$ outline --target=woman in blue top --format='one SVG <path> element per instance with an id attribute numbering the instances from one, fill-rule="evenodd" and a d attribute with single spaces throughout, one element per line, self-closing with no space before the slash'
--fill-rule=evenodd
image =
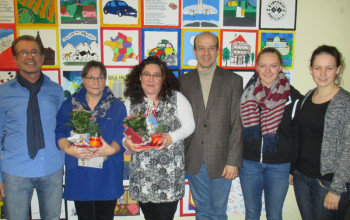
<path id="1" fill-rule="evenodd" d="M 58 142 L 58 146 L 66 153 L 65 163 L 66 169 L 65 188 L 62 198 L 74 201 L 79 220 L 104 219 L 113 219 L 116 201 L 124 192 L 122 181 L 123 171 L 123 154 L 124 148 L 120 148 L 123 137 L 123 130 L 122 123 L 126 115 L 126 109 L 122 102 L 115 98 L 109 88 L 105 86 L 106 78 L 106 68 L 102 63 L 95 61 L 90 61 L 84 67 L 82 71 L 82 87 L 71 97 L 66 100 L 62 105 L 58 113 L 57 118 L 56 138 Z M 103 144 L 95 153 L 88 150 L 71 145 L 67 138 L 71 136 L 72 127 L 66 124 L 70 122 L 70 113 L 76 109 L 84 109 L 90 111 L 95 118 L 100 128 L 103 138 L 102 142 Z M 94 165 L 91 167 L 84 166 L 83 159 L 89 159 L 94 157 L 105 157 L 101 167 Z"/>

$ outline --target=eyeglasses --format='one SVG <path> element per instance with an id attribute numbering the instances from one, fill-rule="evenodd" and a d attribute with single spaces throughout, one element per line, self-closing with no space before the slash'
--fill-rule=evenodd
<path id="1" fill-rule="evenodd" d="M 159 79 L 163 77 L 163 75 L 159 73 L 152 74 L 148 72 L 144 72 L 143 74 L 142 72 L 142 75 L 144 78 L 149 79 L 153 77 L 155 79 Z"/>
<path id="2" fill-rule="evenodd" d="M 101 76 L 97 77 L 91 76 L 85 76 L 84 78 L 89 82 L 94 82 L 96 80 L 99 82 L 103 82 L 106 78 L 107 77 Z"/>
<path id="3" fill-rule="evenodd" d="M 38 56 L 40 55 L 40 51 L 36 50 L 31 50 L 30 52 L 25 50 L 23 50 L 16 53 L 16 54 L 20 56 L 21 57 L 27 57 L 30 53 L 32 57 Z"/>

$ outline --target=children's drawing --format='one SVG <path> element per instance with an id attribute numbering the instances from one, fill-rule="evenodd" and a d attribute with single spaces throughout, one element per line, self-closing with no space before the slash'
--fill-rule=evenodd
<path id="1" fill-rule="evenodd" d="M 139 60 L 139 34 L 140 34 L 139 30 L 129 30 L 131 29 L 125 30 L 126 29 L 118 30 L 114 30 L 116 29 L 110 30 L 106 29 L 102 31 L 103 33 L 103 60 L 105 65 L 118 66 L 132 66 L 138 64 Z"/>
<path id="2" fill-rule="evenodd" d="M 224 0 L 223 24 L 223 26 L 234 26 L 237 28 L 241 27 L 245 27 L 256 28 L 257 26 L 257 0 L 234 0 L 236 1 L 228 0 Z"/>
<path id="3" fill-rule="evenodd" d="M 256 57 L 257 51 L 257 39 L 258 31 L 236 31 L 232 30 L 232 31 L 226 30 L 228 31 L 222 31 L 222 47 L 221 66 L 225 68 L 246 69 L 254 69 L 256 65 L 255 64 Z"/>
<path id="4" fill-rule="evenodd" d="M 3 68 L 15 68 L 17 67 L 14 61 L 11 46 L 14 39 L 14 30 L 12 29 L 0 29 L 0 67 Z"/>
<path id="5" fill-rule="evenodd" d="M 63 71 L 62 83 L 61 84 L 63 88 L 65 97 L 67 98 L 74 94 L 80 87 L 82 82 L 81 79 L 81 71 Z"/>
<path id="6" fill-rule="evenodd" d="M 185 0 L 187 1 L 183 1 L 183 12 L 182 10 L 183 18 L 183 22 L 182 26 L 185 27 L 218 27 L 219 25 L 219 2 L 221 1 L 213 0 Z"/>
<path id="7" fill-rule="evenodd" d="M 293 68 L 294 41 L 294 33 L 296 32 L 288 31 L 275 32 L 273 31 L 260 31 L 260 49 L 262 49 L 266 47 L 273 47 L 277 49 L 281 54 L 283 59 L 284 67 L 287 68 Z"/>
<path id="8" fill-rule="evenodd" d="M 144 29 L 142 33 L 143 45 L 143 59 L 149 56 L 155 56 L 162 59 L 166 62 L 168 66 L 179 66 L 179 52 L 178 52 L 180 41 L 179 43 L 180 36 L 180 32 L 176 29 L 167 29 L 167 31 L 159 29 L 149 29 L 151 30 Z"/>
<path id="9" fill-rule="evenodd" d="M 103 24 L 125 24 L 134 25 L 138 24 L 139 20 L 138 12 L 139 10 L 139 4 L 138 0 L 130 0 L 126 1 L 116 0 L 102 0 L 101 7 L 102 18 Z"/>
<path id="10" fill-rule="evenodd" d="M 15 78 L 16 74 L 16 72 L 14 71 L 0 71 L 0 85 L 14 78 Z"/>
<path id="11" fill-rule="evenodd" d="M 98 31 L 95 29 L 61 29 L 61 43 L 62 47 L 61 52 L 61 58 L 64 65 L 83 65 L 89 61 L 94 60 L 100 60 L 100 49 L 98 37 Z"/>
<path id="12" fill-rule="evenodd" d="M 57 0 L 17 0 L 17 6 L 18 12 L 17 10 L 18 22 L 20 24 L 55 24 L 56 20 L 55 13 L 55 1 Z"/>
<path id="13" fill-rule="evenodd" d="M 60 5 L 61 23 L 64 24 L 97 24 L 97 13 L 96 0 L 60 0 Z"/>
<path id="14" fill-rule="evenodd" d="M 43 45 L 44 49 L 44 57 L 45 57 L 43 65 L 53 66 L 57 66 L 58 64 L 58 60 L 56 55 L 57 47 L 57 30 L 55 29 L 19 29 L 19 35 L 31 35 L 33 36 Z"/>

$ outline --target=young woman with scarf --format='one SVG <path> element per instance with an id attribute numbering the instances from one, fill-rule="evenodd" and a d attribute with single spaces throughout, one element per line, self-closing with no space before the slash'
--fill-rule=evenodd
<path id="1" fill-rule="evenodd" d="M 293 176 L 295 194 L 300 213 L 303 220 L 340 220 L 349 218 L 343 218 L 346 207 L 349 202 L 349 196 L 348 183 L 350 179 L 350 93 L 339 86 L 339 76 L 343 69 L 341 53 L 334 46 L 323 45 L 314 50 L 310 62 L 310 73 L 317 87 L 308 92 L 298 106 L 295 119 L 297 131 L 296 145 L 298 148 Z"/>
<path id="2" fill-rule="evenodd" d="M 116 201 L 124 192 L 123 183 L 123 154 L 124 148 L 120 147 L 122 143 L 124 129 L 121 124 L 126 116 L 126 110 L 124 104 L 119 100 L 115 98 L 111 90 L 105 85 L 106 81 L 106 68 L 101 62 L 95 61 L 90 61 L 84 67 L 82 71 L 82 85 L 80 89 L 63 103 L 57 116 L 56 140 L 58 141 L 58 146 L 66 153 L 65 162 L 66 170 L 65 183 L 65 187 L 63 195 L 63 199 L 74 201 L 79 220 L 103 219 L 110 220 L 114 219 L 114 210 L 116 205 Z M 70 121 L 70 113 L 77 109 L 82 109 L 90 111 L 95 119 L 101 131 L 103 145 L 97 149 L 93 149 L 89 150 L 72 145 L 67 139 L 71 134 L 72 127 L 67 125 Z M 103 158 L 101 166 L 85 166 L 83 161 L 95 157 Z"/>
<path id="3" fill-rule="evenodd" d="M 257 58 L 257 68 L 256 72 L 248 82 L 243 92 L 241 99 L 241 113 L 244 136 L 244 140 L 243 167 L 239 169 L 239 173 L 246 211 L 246 220 L 259 219 L 261 214 L 262 200 L 262 194 L 264 190 L 267 219 L 282 220 L 282 208 L 289 185 L 289 181 L 290 164 L 292 160 L 291 132 L 292 128 L 293 109 L 298 100 L 303 97 L 299 92 L 290 85 L 288 80 L 282 71 L 283 61 L 282 56 L 278 50 L 274 48 L 264 48 L 259 54 Z"/>

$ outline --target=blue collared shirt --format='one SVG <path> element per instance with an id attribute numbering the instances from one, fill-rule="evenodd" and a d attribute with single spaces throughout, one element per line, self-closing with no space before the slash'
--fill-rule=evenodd
<path id="1" fill-rule="evenodd" d="M 37 96 L 40 110 L 40 115 L 43 128 L 45 144 L 45 148 L 39 150 L 35 158 L 31 159 L 28 154 L 27 137 L 27 109 L 30 91 L 18 84 L 17 77 L 0 86 L 0 147 L 3 151 L 3 157 L 0 161 L 0 167 L 2 172 L 12 175 L 23 177 L 42 177 L 50 174 L 63 167 L 64 161 L 64 154 L 56 145 L 55 138 L 56 116 L 59 109 L 64 100 L 64 95 L 62 87 L 51 81 L 48 77 L 44 75 L 44 82 Z M 1 174 L 0 176 L 0 182 L 2 182 Z"/>

